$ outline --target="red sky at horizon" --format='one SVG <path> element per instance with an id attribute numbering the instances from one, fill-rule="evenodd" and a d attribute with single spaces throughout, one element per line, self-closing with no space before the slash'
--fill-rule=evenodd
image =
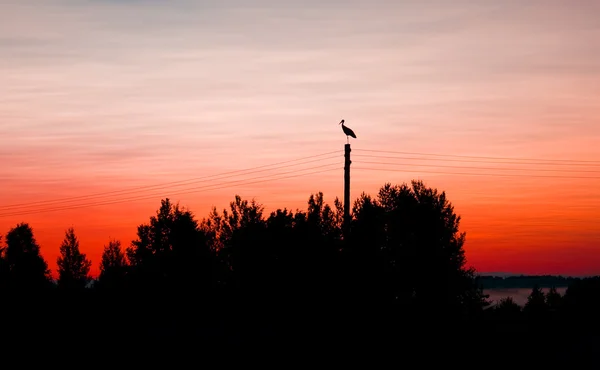
<path id="1" fill-rule="evenodd" d="M 195 212 L 200 220 L 214 206 L 225 209 L 236 193 L 247 199 L 255 197 L 268 211 L 281 207 L 305 209 L 309 195 L 322 190 L 328 203 L 343 195 L 343 134 L 337 124 L 343 117 L 359 138 L 352 142 L 352 199 L 363 191 L 374 195 L 385 182 L 400 184 L 417 178 L 447 194 L 461 218 L 461 230 L 467 232 L 467 262 L 479 271 L 575 275 L 600 274 L 600 85 L 600 50 L 591 46 L 600 38 L 600 2 L 583 0 L 574 4 L 558 0 L 506 1 L 346 1 L 330 0 L 302 2 L 259 0 L 249 6 L 240 0 L 208 1 L 177 0 L 167 5 L 152 1 L 24 0 L 0 5 L 0 236 L 20 222 L 29 222 L 52 270 L 66 229 L 73 227 L 97 274 L 102 246 L 115 237 L 126 246 L 135 238 L 136 226 L 147 221 L 166 196 Z M 128 194 L 66 200 L 46 205 L 35 203 L 192 179 L 197 182 L 139 190 Z M 328 155 L 223 178 L 199 178 L 323 154 Z M 282 178 L 297 172 L 327 171 L 294 178 Z M 87 207 L 35 213 L 44 208 Z M 196 187 L 195 192 L 183 194 L 177 190 Z M 265 182 L 240 181 L 262 176 Z"/>

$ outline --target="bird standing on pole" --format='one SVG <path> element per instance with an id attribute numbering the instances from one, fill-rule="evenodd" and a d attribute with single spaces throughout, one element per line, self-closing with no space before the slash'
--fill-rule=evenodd
<path id="1" fill-rule="evenodd" d="M 349 128 L 344 125 L 345 121 L 343 118 L 339 124 L 341 124 L 343 132 L 347 135 L 347 139 L 349 144 L 349 137 L 357 138 L 354 132 Z"/>

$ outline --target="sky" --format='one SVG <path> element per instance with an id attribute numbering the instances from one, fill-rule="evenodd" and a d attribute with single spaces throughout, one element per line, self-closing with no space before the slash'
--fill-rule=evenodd
<path id="1" fill-rule="evenodd" d="M 136 226 L 149 220 L 166 196 L 193 211 L 200 220 L 212 207 L 225 208 L 235 195 L 260 201 L 268 211 L 281 207 L 305 209 L 309 194 L 323 191 L 327 203 L 343 195 L 343 152 L 346 139 L 338 123 L 342 118 L 357 133 L 352 142 L 351 198 L 355 199 L 362 191 L 373 195 L 385 183 L 399 184 L 417 179 L 446 193 L 461 218 L 461 231 L 466 232 L 467 262 L 481 272 L 578 275 L 600 274 L 600 63 L 600 2 L 591 0 L 567 1 L 368 0 L 245 1 L 239 0 L 0 0 L 0 235 L 21 222 L 29 223 L 52 270 L 66 229 L 73 226 L 81 248 L 93 262 L 92 273 L 97 273 L 103 246 L 113 237 L 128 246 L 135 237 Z"/>

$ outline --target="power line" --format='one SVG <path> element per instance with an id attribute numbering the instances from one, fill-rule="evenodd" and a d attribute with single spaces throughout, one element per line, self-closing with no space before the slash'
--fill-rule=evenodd
<path id="1" fill-rule="evenodd" d="M 600 170 L 575 170 L 553 169 L 541 169 L 519 168 L 493 167 L 485 167 L 463 166 L 439 165 L 428 164 L 400 163 L 386 162 L 364 161 L 356 161 L 356 163 L 372 164 L 385 165 L 404 166 L 411 167 L 430 167 L 453 168 L 465 169 L 482 170 L 490 170 L 513 171 L 530 171 L 534 172 L 538 171 L 543 172 L 555 172 L 578 173 L 584 172 L 589 173 L 600 173 Z"/>
<path id="2" fill-rule="evenodd" d="M 353 167 L 353 170 L 373 170 L 377 171 L 398 172 L 415 172 L 435 174 L 463 175 L 487 176 L 510 177 L 533 178 L 554 178 L 577 179 L 600 179 L 600 177 L 572 176 L 545 175 L 534 175 L 526 174 L 528 175 L 508 174 L 499 174 L 479 173 L 457 172 L 431 171 L 412 171 L 396 169 L 375 168 L 361 167 Z"/>
<path id="3" fill-rule="evenodd" d="M 520 158 L 514 157 L 503 157 L 481 156 L 454 155 L 450 154 L 443 154 L 423 153 L 415 152 L 393 151 L 378 150 L 362 149 L 352 149 L 356 151 L 398 154 L 409 155 L 417 155 L 434 156 L 445 157 L 466 158 L 481 159 L 504 160 L 526 161 L 555 162 L 562 162 L 585 163 L 589 163 L 600 164 L 600 161 L 596 160 L 583 160 L 561 159 Z"/>
<path id="4" fill-rule="evenodd" d="M 0 206 L 0 211 L 12 211 L 0 213 L 0 217 L 21 215 L 121 203 L 136 200 L 148 199 L 159 196 L 163 193 L 141 194 L 139 192 L 155 191 L 199 183 L 211 182 L 224 179 L 308 164 L 323 161 L 340 157 L 338 150 L 240 170 L 225 172 L 213 175 L 131 188 L 50 200 Z M 600 161 L 579 161 L 567 159 L 557 159 L 553 160 L 541 159 L 455 155 L 360 149 L 354 149 L 360 153 L 354 155 L 359 157 L 392 159 L 484 163 L 493 163 L 517 165 L 527 165 L 596 166 L 600 166 Z M 464 169 L 501 171 L 562 172 L 583 172 L 596 173 L 600 171 L 590 170 L 573 170 L 541 169 L 462 166 L 368 161 L 358 160 L 359 167 L 352 167 L 357 170 L 364 170 L 394 172 L 417 172 L 437 174 L 513 177 L 600 179 L 600 177 L 584 176 L 567 176 L 520 174 L 476 173 L 436 171 L 411 171 L 398 169 L 360 167 L 360 164 L 388 165 L 395 166 L 451 168 Z M 298 172 L 298 170 L 245 179 L 176 190 L 170 194 L 175 195 L 214 190 L 236 184 L 245 185 L 330 171 L 334 168 L 326 170 L 275 178 L 268 178 Z M 423 158 L 359 154 L 365 152 L 445 157 L 449 158 Z M 134 193 L 138 195 L 117 199 L 110 199 L 102 200 L 102 198 L 120 196 Z M 332 163 L 300 170 L 323 168 L 338 165 L 337 163 Z M 96 199 L 97 202 L 77 204 L 78 202 Z M 266 178 L 266 180 L 247 182 L 251 180 Z M 454 159 L 450 158 L 468 158 L 480 160 Z M 535 162 L 517 162 L 519 161 L 537 161 Z M 52 207 L 56 202 L 61 204 Z"/>
<path id="5" fill-rule="evenodd" d="M 193 191 L 222 186 L 224 187 L 240 183 L 244 185 L 247 181 L 259 179 L 267 179 L 264 181 L 269 181 L 272 176 L 279 176 L 298 172 L 299 171 L 313 170 L 318 168 L 322 168 L 341 165 L 338 163 L 332 163 L 309 168 L 297 169 L 290 171 L 253 177 L 239 180 L 229 180 L 224 182 L 205 185 L 182 189 L 177 189 L 171 192 L 172 195 L 183 194 L 189 191 Z M 132 198 L 130 196 L 116 200 L 121 201 L 127 201 L 132 199 L 136 199 L 140 197 L 158 197 L 164 195 L 164 192 L 155 192 L 161 189 L 156 189 L 152 194 L 139 194 Z M 29 212 L 30 210 L 22 209 L 7 213 L 10 214 L 24 212 Z M 60 208 L 78 205 L 75 201 L 75 204 L 69 205 L 62 204 L 58 206 Z M 93 202 L 91 203 L 80 203 L 79 205 L 86 205 L 92 206 L 98 204 Z M 57 208 L 51 205 L 50 207 L 42 208 L 40 210 L 49 210 Z M 106 200 L 99 200 L 95 202 L 102 202 Z M 115 201 L 115 199 L 109 199 L 108 201 Z M 8 214 L 3 212 L 0 216 Z"/>
<path id="6" fill-rule="evenodd" d="M 379 155 L 359 154 L 354 154 L 353 157 L 363 157 L 368 158 L 389 159 L 408 160 L 425 161 L 432 161 L 453 162 L 457 162 L 492 164 L 504 164 L 527 165 L 561 166 L 575 166 L 596 167 L 600 167 L 600 164 L 571 163 L 567 163 L 535 162 L 526 162 L 499 160 L 500 161 L 490 160 L 479 160 L 457 159 L 440 158 L 412 157 L 386 156 Z"/>
<path id="7" fill-rule="evenodd" d="M 161 183 L 153 185 L 135 187 L 133 188 L 98 193 L 79 196 L 62 198 L 50 200 L 0 206 L 0 210 L 9 210 L 17 208 L 24 208 L 34 206 L 39 206 L 65 202 L 100 198 L 111 195 L 121 195 L 135 193 L 145 190 L 159 190 L 173 185 L 177 186 L 186 185 L 233 177 L 241 175 L 246 175 L 261 172 L 271 171 L 277 169 L 286 168 L 336 158 L 340 155 L 332 156 L 333 153 L 340 153 L 338 151 L 329 152 L 282 162 L 278 162 L 267 165 L 226 172 L 219 174 L 177 181 Z M 279 166 L 277 165 L 301 161 L 304 162 Z M 302 160 L 319 157 L 325 157 L 308 161 Z"/>
<path id="8" fill-rule="evenodd" d="M 281 174 L 292 173 L 292 172 L 297 174 L 286 176 L 247 182 L 252 179 L 241 180 L 235 181 L 231 181 L 219 184 L 215 184 L 192 188 L 179 190 L 170 194 L 169 196 L 195 193 L 205 191 L 215 190 L 227 187 L 229 187 L 235 183 L 240 183 L 236 185 L 248 185 L 265 182 L 297 177 L 327 172 L 341 169 L 338 167 L 336 168 L 331 168 L 305 173 L 298 174 L 297 170 L 288 172 Z M 16 216 L 50 212 L 74 209 L 122 203 L 138 200 L 151 199 L 161 195 L 159 194 L 153 194 L 151 195 L 143 195 L 136 197 L 131 197 L 123 199 L 84 204 L 59 207 L 53 207 L 42 209 L 23 211 L 18 211 L 10 213 L 6 213 L 0 214 L 0 217 Z M 339 166 L 339 164 L 330 164 L 326 165 L 320 166 L 313 168 L 327 167 L 331 167 L 332 165 Z M 256 177 L 259 178 L 270 177 L 274 175 L 267 175 L 269 176 Z"/>
<path id="9" fill-rule="evenodd" d="M 158 195 L 146 195 L 124 199 L 94 203 L 51 208 L 29 211 L 24 211 L 5 214 L 0 214 L 0 217 L 31 214 L 57 211 L 89 207 L 122 203 L 137 200 L 141 200 L 154 198 Z M 341 168 L 330 168 L 323 170 L 300 174 L 278 177 L 255 181 L 245 182 L 237 185 L 247 185 L 265 182 L 297 177 L 339 170 Z M 189 194 L 204 191 L 216 190 L 230 186 L 233 184 L 220 185 L 222 184 L 215 185 L 211 185 L 189 189 L 181 190 L 170 194 L 170 196 L 175 195 Z"/>

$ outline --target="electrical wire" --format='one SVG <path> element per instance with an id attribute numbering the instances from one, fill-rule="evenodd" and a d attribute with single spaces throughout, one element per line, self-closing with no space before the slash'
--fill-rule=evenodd
<path id="1" fill-rule="evenodd" d="M 352 167 L 352 170 L 368 170 L 379 171 L 394 172 L 413 173 L 417 172 L 422 173 L 436 174 L 459 175 L 491 176 L 506 177 L 536 178 L 553 178 L 576 179 L 600 179 L 600 176 L 596 177 L 588 176 L 569 176 L 547 175 L 533 175 L 529 174 L 525 175 L 513 174 L 503 174 L 481 173 L 457 172 L 433 171 L 428 171 L 422 170 L 414 171 L 395 169 L 378 168 L 360 167 Z"/>
<path id="2" fill-rule="evenodd" d="M 185 185 L 229 178 L 237 176 L 269 171 L 322 161 L 340 157 L 338 151 L 329 152 L 282 162 L 278 162 L 267 165 L 226 172 L 219 174 L 177 181 L 161 183 L 153 185 L 143 186 L 120 190 L 97 193 L 79 196 L 62 198 L 50 200 L 0 206 L 0 211 L 22 208 L 74 201 L 85 200 L 110 196 L 137 193 L 144 190 L 160 190 L 168 187 Z M 307 161 L 302 160 L 327 156 L 328 157 Z M 301 161 L 303 162 L 280 166 L 278 165 Z M 336 152 L 338 155 L 332 156 Z"/>
<path id="3" fill-rule="evenodd" d="M 138 200 L 149 199 L 164 195 L 165 190 L 171 195 L 176 195 L 215 190 L 236 185 L 246 185 L 338 170 L 340 163 L 334 163 L 244 179 L 214 183 L 210 183 L 223 179 L 249 175 L 324 161 L 340 157 L 340 151 L 332 151 L 305 157 L 212 175 L 150 185 L 64 198 L 0 206 L 0 217 L 23 215 L 122 203 Z M 448 168 L 497 171 L 561 172 L 566 173 L 600 173 L 598 170 L 510 168 L 506 167 L 485 167 L 389 162 L 361 160 L 365 158 L 403 160 L 480 163 L 485 164 L 529 165 L 584 166 L 593 167 L 600 166 L 600 161 L 583 161 L 567 159 L 543 159 L 456 155 L 363 149 L 357 148 L 358 154 L 353 155 L 359 159 L 353 161 L 360 166 L 351 169 L 372 171 L 424 173 L 435 174 L 513 177 L 584 179 L 600 179 L 600 176 L 570 176 L 550 175 L 468 172 L 414 170 L 379 167 L 361 167 L 361 164 L 370 165 L 388 166 Z M 403 157 L 372 154 L 362 154 L 362 152 L 436 157 L 430 158 Z M 173 189 L 186 185 L 198 184 L 209 183 L 205 185 L 181 189 Z M 324 170 L 305 173 L 297 173 L 301 171 L 320 169 Z M 113 198 L 129 194 L 133 195 L 118 199 Z M 295 175 L 277 177 L 293 173 Z M 335 165 L 338 168 L 327 168 Z"/>
<path id="4" fill-rule="evenodd" d="M 482 159 L 503 160 L 526 161 L 553 162 L 560 162 L 583 163 L 596 164 L 600 165 L 600 160 L 583 160 L 561 159 L 520 158 L 514 157 L 504 157 L 482 156 L 472 156 L 462 155 L 444 154 L 422 153 L 416 152 L 394 151 L 377 150 L 369 149 L 363 149 L 359 148 L 357 149 L 353 149 L 353 151 L 358 151 L 380 153 L 400 154 L 405 155 L 420 155 L 427 156 L 446 157 L 463 158 Z"/>
<path id="5" fill-rule="evenodd" d="M 500 161 L 492 160 L 479 160 L 459 159 L 416 157 L 408 157 L 388 156 L 376 155 L 362 154 L 355 154 L 351 157 L 367 158 L 390 159 L 406 160 L 427 161 L 457 162 L 492 164 L 504 164 L 527 165 L 557 166 L 575 166 L 596 167 L 600 167 L 600 164 L 571 163 L 532 162 L 506 161 L 498 160 Z"/>
<path id="6" fill-rule="evenodd" d="M 239 183 L 238 185 L 248 185 L 265 182 L 285 179 L 322 173 L 341 169 L 338 164 L 330 164 L 319 167 L 331 167 L 331 165 L 335 165 L 337 168 L 331 168 L 299 174 L 295 171 L 287 172 L 289 173 L 293 172 L 297 174 L 292 175 L 240 183 L 238 182 L 242 181 L 253 180 L 251 179 L 230 182 L 222 184 L 214 184 L 201 187 L 179 190 L 170 194 L 170 196 L 188 194 L 225 188 L 231 186 L 231 183 Z M 43 209 L 0 214 L 0 217 L 16 216 L 67 210 L 97 206 L 108 205 L 128 202 L 136 200 L 152 199 L 158 196 L 154 194 L 152 195 L 145 195 L 123 199 L 101 202 L 60 207 L 54 207 Z"/>
<path id="7" fill-rule="evenodd" d="M 590 173 L 600 173 L 600 170 L 577 170 L 555 169 L 542 169 L 520 168 L 494 167 L 485 167 L 463 166 L 440 165 L 426 164 L 403 163 L 385 162 L 367 161 L 363 161 L 359 160 L 354 162 L 357 163 L 371 164 L 386 165 L 400 166 L 415 167 L 429 167 L 452 168 L 464 169 L 483 170 L 491 170 L 512 171 L 551 172 L 574 173 L 579 173 L 583 172 Z"/>

